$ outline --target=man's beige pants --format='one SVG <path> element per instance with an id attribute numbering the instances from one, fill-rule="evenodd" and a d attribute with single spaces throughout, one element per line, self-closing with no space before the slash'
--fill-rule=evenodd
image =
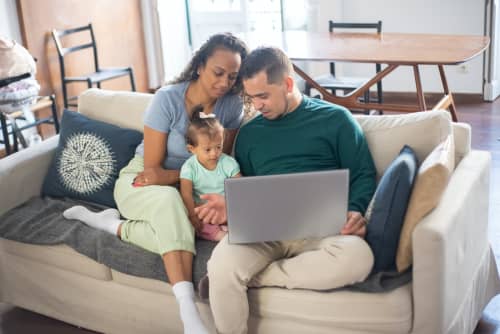
<path id="1" fill-rule="evenodd" d="M 227 235 L 215 248 L 208 263 L 209 288 L 210 304 L 218 332 L 222 334 L 238 334 L 247 332 L 247 324 L 249 313 L 249 306 L 247 296 L 247 287 L 275 286 L 291 289 L 297 288 L 317 290 L 327 290 L 362 281 L 367 277 L 371 270 L 373 263 L 373 255 L 367 243 L 361 238 L 354 236 L 335 236 L 322 239 L 308 239 L 296 241 L 278 242 L 271 242 L 237 245 L 229 244 Z"/>

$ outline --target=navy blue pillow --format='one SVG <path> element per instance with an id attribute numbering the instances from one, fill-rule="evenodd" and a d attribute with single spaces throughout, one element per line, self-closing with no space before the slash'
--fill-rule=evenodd
<path id="1" fill-rule="evenodd" d="M 93 202 L 116 208 L 113 196 L 114 185 L 120 170 L 128 164 L 135 154 L 135 149 L 142 142 L 143 134 L 135 130 L 121 128 L 117 126 L 91 119 L 79 113 L 65 110 L 62 117 L 59 143 L 43 184 L 42 193 L 49 196 L 58 197 L 69 197 Z"/>
<path id="2" fill-rule="evenodd" d="M 405 145 L 398 155 L 388 167 L 378 185 L 375 193 L 366 214 L 368 221 L 366 239 L 372 250 L 374 255 L 374 266 L 372 272 L 391 271 L 396 269 L 395 261 L 400 235 L 412 188 L 418 169 L 418 161 L 414 152 L 409 146 Z"/>

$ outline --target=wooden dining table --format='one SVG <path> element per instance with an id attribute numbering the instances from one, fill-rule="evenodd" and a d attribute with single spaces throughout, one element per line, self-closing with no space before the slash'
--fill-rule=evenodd
<path id="1" fill-rule="evenodd" d="M 489 44 L 489 36 L 398 33 L 367 33 L 327 32 L 286 31 L 282 32 L 261 33 L 251 32 L 241 36 L 252 49 L 258 46 L 266 45 L 279 47 L 293 60 L 295 72 L 320 93 L 325 100 L 353 109 L 394 111 L 399 112 L 412 112 L 439 109 L 448 109 L 451 114 L 453 121 L 457 121 L 456 109 L 452 94 L 449 88 L 444 69 L 444 65 L 458 65 L 477 57 L 485 51 Z M 369 79 L 361 86 L 348 94 L 341 96 L 335 95 L 322 87 L 295 63 L 297 61 L 328 61 L 358 63 L 378 63 L 387 65 L 382 70 Z M 412 66 L 416 88 L 416 104 L 395 104 L 371 102 L 364 102 L 360 99 L 371 87 L 394 71 L 399 66 Z M 426 105 L 419 67 L 422 65 L 434 65 L 438 68 L 443 88 L 443 96 L 438 103 L 431 108 Z"/>

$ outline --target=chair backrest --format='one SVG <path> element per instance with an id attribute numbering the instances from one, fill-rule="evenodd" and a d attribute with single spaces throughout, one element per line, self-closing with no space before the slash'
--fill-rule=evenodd
<path id="1" fill-rule="evenodd" d="M 371 30 L 380 34 L 382 30 L 382 20 L 375 23 L 357 23 L 335 22 L 329 19 L 329 32 L 334 32 L 334 29 L 345 29 L 362 30 L 366 29 L 367 30 Z M 330 66 L 330 71 L 332 75 L 335 75 L 335 63 L 331 61 Z M 377 64 L 376 69 L 377 72 L 380 72 L 381 68 L 380 64 Z"/>
<path id="2" fill-rule="evenodd" d="M 84 26 L 63 30 L 52 30 L 52 36 L 56 45 L 57 52 L 59 57 L 60 68 L 61 72 L 61 77 L 64 79 L 65 75 L 64 56 L 68 54 L 90 48 L 92 48 L 93 52 L 95 71 L 98 72 L 99 70 L 99 66 L 97 52 L 97 48 L 94 34 L 91 22 L 89 24 Z M 90 38 L 89 42 L 80 44 L 65 48 L 61 41 L 61 37 L 76 33 L 84 32 L 85 31 L 89 31 Z"/>

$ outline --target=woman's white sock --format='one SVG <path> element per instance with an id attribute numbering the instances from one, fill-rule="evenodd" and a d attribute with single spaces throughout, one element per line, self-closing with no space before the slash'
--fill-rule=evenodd
<path id="1" fill-rule="evenodd" d="M 120 215 L 118 210 L 114 209 L 107 209 L 100 212 L 93 212 L 82 206 L 73 206 L 63 212 L 63 216 L 67 219 L 73 219 L 81 221 L 87 225 L 97 229 L 105 231 L 114 235 L 117 235 L 118 228 L 123 221 L 120 219 Z"/>
<path id="2" fill-rule="evenodd" d="M 198 310 L 195 303 L 195 297 L 194 290 L 192 282 L 185 281 L 181 281 L 173 285 L 173 291 L 179 305 L 181 318 L 183 322 L 184 328 L 184 334 L 209 334 L 209 333 L 202 321 Z"/>

